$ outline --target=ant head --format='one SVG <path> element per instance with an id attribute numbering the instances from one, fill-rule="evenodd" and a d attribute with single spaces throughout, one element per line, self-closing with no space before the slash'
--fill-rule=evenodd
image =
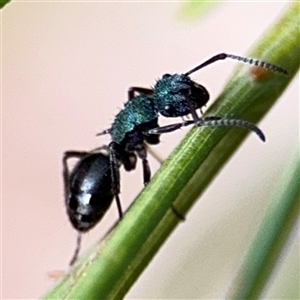
<path id="1" fill-rule="evenodd" d="M 180 117 L 185 116 L 191 113 L 191 108 L 196 109 L 203 107 L 207 103 L 209 99 L 209 95 L 207 91 L 203 86 L 198 84 L 190 79 L 189 76 L 182 74 L 176 74 L 172 75 L 166 74 L 159 80 L 158 80 L 154 88 L 153 99 L 157 107 L 160 114 L 166 117 Z"/>

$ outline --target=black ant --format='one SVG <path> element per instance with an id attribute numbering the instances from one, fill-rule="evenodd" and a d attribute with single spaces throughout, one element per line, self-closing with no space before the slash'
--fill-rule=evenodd
<path id="1" fill-rule="evenodd" d="M 214 127 L 224 126 L 239 127 L 255 132 L 261 140 L 265 142 L 265 137 L 262 131 L 252 123 L 245 120 L 224 118 L 215 116 L 200 118 L 196 111 L 206 105 L 209 99 L 208 91 L 201 85 L 190 79 L 189 75 L 217 61 L 229 58 L 260 67 L 275 72 L 288 75 L 287 71 L 274 65 L 258 60 L 223 53 L 212 57 L 203 63 L 184 74 L 165 74 L 156 83 L 153 89 L 133 87 L 128 90 L 128 100 L 121 111 L 117 114 L 111 127 L 97 135 L 110 134 L 112 140 L 108 146 L 104 146 L 90 152 L 70 151 L 65 152 L 63 159 L 63 170 L 65 194 L 65 201 L 69 218 L 73 226 L 78 232 L 77 246 L 70 264 L 74 263 L 78 255 L 81 239 L 81 233 L 89 230 L 100 221 L 115 197 L 120 218 L 123 216 L 119 195 L 120 191 L 120 178 L 119 170 L 122 164 L 127 172 L 136 168 L 137 156 L 142 160 L 144 186 L 149 183 L 151 176 L 150 167 L 147 158 L 147 144 L 154 145 L 159 143 L 160 134 L 174 131 L 183 127 L 195 124 L 199 126 Z M 160 127 L 158 123 L 159 114 L 168 117 L 182 117 L 192 114 L 192 120 L 187 120 L 182 122 Z M 70 173 L 67 163 L 68 158 L 78 158 L 79 160 Z"/>

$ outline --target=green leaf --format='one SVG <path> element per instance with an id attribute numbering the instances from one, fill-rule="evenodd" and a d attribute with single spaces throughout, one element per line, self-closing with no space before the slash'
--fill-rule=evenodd
<path id="1" fill-rule="evenodd" d="M 2 9 L 7 3 L 11 1 L 12 0 L 0 0 L 0 9 Z"/>
<path id="2" fill-rule="evenodd" d="M 285 244 L 289 237 L 289 235 L 296 223 L 299 217 L 300 199 L 300 169 L 299 150 L 297 146 L 296 154 L 287 169 L 282 180 L 278 180 L 274 188 L 275 192 L 273 196 L 265 217 L 253 242 L 248 252 L 241 268 L 232 286 L 228 299 L 258 299 L 260 295 L 267 283 L 281 254 Z"/>
<path id="3" fill-rule="evenodd" d="M 186 1 L 188 2 L 181 3 L 181 6 L 177 14 L 178 19 L 184 21 L 193 21 L 197 20 L 206 16 L 214 10 L 217 6 L 221 4 L 220 2 L 208 1 Z"/>
<path id="4" fill-rule="evenodd" d="M 249 132 L 241 129 L 215 128 L 195 128 L 191 130 L 153 178 L 148 186 L 144 189 L 120 222 L 104 239 L 92 248 L 82 260 L 78 262 L 56 287 L 46 295 L 44 299 L 120 299 L 124 297 L 132 285 L 176 226 L 180 221 L 171 208 L 173 204 L 179 213 L 184 216 L 192 206 L 195 201 L 241 144 Z M 255 45 L 249 55 L 283 67 L 289 71 L 289 77 L 278 74 L 268 73 L 245 65 L 241 65 L 230 80 L 221 95 L 208 111 L 206 115 L 227 116 L 244 119 L 256 123 L 267 113 L 291 81 L 299 68 L 300 60 L 299 25 L 298 4 L 293 3 L 286 12 Z"/>

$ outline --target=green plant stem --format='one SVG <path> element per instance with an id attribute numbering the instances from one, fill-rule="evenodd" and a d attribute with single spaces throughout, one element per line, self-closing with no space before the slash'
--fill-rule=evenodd
<path id="1" fill-rule="evenodd" d="M 216 128 L 193 128 L 164 164 L 153 178 L 148 186 L 144 189 L 118 225 L 80 261 L 76 264 L 69 274 L 50 292 L 43 299 L 120 299 L 124 297 L 130 288 L 164 242 L 180 221 L 170 209 L 173 204 L 179 213 L 184 216 L 199 196 L 246 137 L 247 131 L 240 129 Z M 255 79 L 251 74 L 252 67 L 242 65 L 235 73 L 222 94 L 208 111 L 206 115 L 227 116 L 245 119 L 257 123 L 269 110 L 287 86 L 299 68 L 300 52 L 298 18 L 297 4 L 292 4 L 278 22 L 264 36 L 252 50 L 251 55 L 278 65 L 286 69 L 291 73 L 289 77 L 278 74 L 268 74 Z M 258 147 L 262 146 L 258 140 Z"/>
<path id="2" fill-rule="evenodd" d="M 280 180 L 280 186 L 274 186 L 275 192 L 266 215 L 252 244 L 248 252 L 241 268 L 234 282 L 229 295 L 226 299 L 258 299 L 267 283 L 271 275 L 282 252 L 290 233 L 299 217 L 300 191 L 300 171 L 299 148 L 297 152 L 286 172 L 282 180 Z"/>

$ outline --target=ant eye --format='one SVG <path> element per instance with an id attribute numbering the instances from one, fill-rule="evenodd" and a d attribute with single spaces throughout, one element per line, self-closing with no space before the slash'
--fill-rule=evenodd
<path id="1" fill-rule="evenodd" d="M 166 105 L 164 108 L 164 110 L 168 117 L 169 116 L 177 116 L 177 113 L 175 107 L 172 105 Z"/>
<path id="2" fill-rule="evenodd" d="M 171 75 L 169 74 L 165 74 L 161 77 L 164 79 L 171 77 Z"/>

